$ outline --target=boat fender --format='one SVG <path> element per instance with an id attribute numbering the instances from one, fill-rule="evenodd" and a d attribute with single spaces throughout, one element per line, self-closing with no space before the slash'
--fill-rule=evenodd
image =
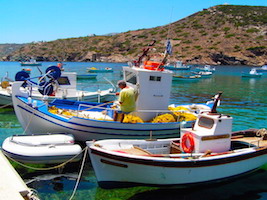
<path id="1" fill-rule="evenodd" d="M 184 152 L 187 153 L 192 153 L 195 147 L 194 140 L 193 136 L 191 132 L 186 132 L 183 136 L 181 141 L 181 145 Z"/>

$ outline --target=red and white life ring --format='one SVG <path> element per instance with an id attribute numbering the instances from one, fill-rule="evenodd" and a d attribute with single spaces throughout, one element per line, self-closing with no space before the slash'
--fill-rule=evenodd
<path id="1" fill-rule="evenodd" d="M 181 140 L 181 144 L 182 148 L 185 153 L 192 153 L 195 147 L 194 139 L 192 133 L 190 132 L 186 132 L 183 136 Z"/>

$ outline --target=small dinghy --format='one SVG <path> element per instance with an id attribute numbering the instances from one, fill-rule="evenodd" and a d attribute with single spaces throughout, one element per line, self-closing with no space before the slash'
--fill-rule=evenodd
<path id="1" fill-rule="evenodd" d="M 6 138 L 3 143 L 2 148 L 3 153 L 8 157 L 15 160 L 19 162 L 28 163 L 50 164 L 66 162 L 66 161 L 70 160 L 70 162 L 76 162 L 80 160 L 81 156 L 82 149 L 81 149 L 80 145 L 74 143 L 74 137 L 69 134 L 44 134 L 40 135 L 16 135 Z"/>

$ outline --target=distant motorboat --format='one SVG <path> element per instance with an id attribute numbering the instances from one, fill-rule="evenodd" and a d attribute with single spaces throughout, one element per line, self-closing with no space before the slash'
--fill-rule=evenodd
<path id="1" fill-rule="evenodd" d="M 190 70 L 191 66 L 189 66 L 182 63 L 184 62 L 180 61 L 178 61 L 173 65 L 165 65 L 164 67 L 165 69 L 174 70 Z"/>
<path id="2" fill-rule="evenodd" d="M 92 68 L 87 68 L 87 72 L 92 73 L 104 73 L 113 72 L 113 69 L 109 67 L 98 69 L 100 68 L 90 67 Z"/>
<path id="3" fill-rule="evenodd" d="M 196 66 L 195 71 L 205 71 L 214 72 L 216 70 L 215 67 L 211 67 L 210 65 L 206 65 L 202 67 L 197 67 Z"/>
<path id="4" fill-rule="evenodd" d="M 30 61 L 20 62 L 21 66 L 41 66 L 42 64 L 42 63 L 35 61 L 37 60 L 31 59 Z"/>
<path id="5" fill-rule="evenodd" d="M 194 72 L 194 74 L 202 76 L 200 77 L 202 78 L 208 78 L 212 76 L 213 74 L 213 72 L 211 71 L 200 71 L 198 72 Z"/>
<path id="6" fill-rule="evenodd" d="M 28 163 L 34 163 L 50 164 L 66 162 L 67 161 L 76 162 L 80 160 L 81 156 L 82 149 L 81 149 L 80 145 L 74 143 L 74 139 L 72 135 L 68 134 L 43 134 L 39 135 L 16 135 L 9 137 L 5 139 L 2 145 L 2 150 L 5 155 L 10 158 L 19 162 Z"/>
<path id="7" fill-rule="evenodd" d="M 262 73 L 258 73 L 256 68 L 252 68 L 249 73 L 242 73 L 242 77 L 256 78 L 260 78 L 262 75 Z"/>
<path id="8" fill-rule="evenodd" d="M 264 65 L 261 67 L 256 68 L 257 72 L 267 72 L 267 65 Z"/>

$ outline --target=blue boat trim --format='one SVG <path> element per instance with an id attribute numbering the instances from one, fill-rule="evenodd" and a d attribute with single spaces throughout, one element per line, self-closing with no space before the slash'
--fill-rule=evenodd
<path id="1" fill-rule="evenodd" d="M 78 125 L 89 128 L 108 129 L 116 130 L 135 131 L 148 131 L 148 133 L 146 134 L 135 134 L 127 133 L 127 135 L 132 136 L 138 136 L 138 137 L 142 136 L 146 136 L 146 137 L 150 135 L 150 131 L 169 131 L 173 130 L 177 132 L 178 128 L 168 129 L 155 129 L 157 130 L 151 129 L 138 129 L 140 130 L 132 129 L 125 129 L 100 127 L 97 127 L 85 125 L 81 125 L 76 123 L 66 121 L 64 122 L 70 123 L 76 125 Z M 65 128 L 73 130 L 87 133 L 100 134 L 110 135 L 123 136 L 121 135 L 125 136 L 125 134 L 112 133 L 102 132 L 84 131 L 86 130 L 77 129 L 66 126 L 63 125 L 47 119 L 23 107 L 18 105 L 19 108 L 31 113 L 40 118 L 51 123 Z M 160 133 L 158 134 L 154 132 L 153 135 L 153 137 L 157 136 L 164 137 L 173 136 L 174 134 L 178 134 L 178 132 L 170 133 Z M 55 117 L 51 116 L 50 117 L 57 119 Z M 113 122 L 116 123 L 120 123 L 118 122 Z"/>

